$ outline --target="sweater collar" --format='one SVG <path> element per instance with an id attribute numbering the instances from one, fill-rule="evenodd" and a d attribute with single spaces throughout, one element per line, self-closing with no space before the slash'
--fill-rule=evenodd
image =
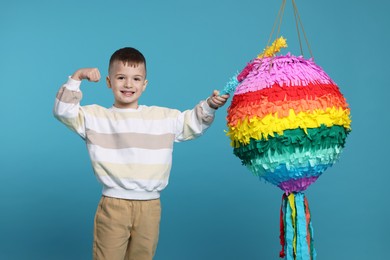
<path id="1" fill-rule="evenodd" d="M 138 108 L 134 109 L 135 108 L 118 108 L 114 106 L 113 105 L 110 109 L 113 111 L 120 112 L 138 112 L 142 110 L 144 106 L 143 105 L 139 105 Z"/>

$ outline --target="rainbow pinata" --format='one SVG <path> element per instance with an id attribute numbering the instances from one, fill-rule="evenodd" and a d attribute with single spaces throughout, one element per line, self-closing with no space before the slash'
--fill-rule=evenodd
<path id="1" fill-rule="evenodd" d="M 326 169 L 337 161 L 344 146 L 346 137 L 350 130 L 350 110 L 346 101 L 335 82 L 311 59 L 306 59 L 288 54 L 274 57 L 268 57 L 261 55 L 249 63 L 237 78 L 237 84 L 227 116 L 228 135 L 234 148 L 234 153 L 253 174 L 277 186 L 287 193 L 303 191 L 319 177 Z"/>
<path id="2" fill-rule="evenodd" d="M 277 40 L 261 54 L 247 65 L 242 72 L 232 78 L 221 94 L 234 92 L 227 116 L 228 134 L 230 138 L 234 153 L 253 174 L 266 181 L 275 185 L 284 191 L 280 215 L 280 237 L 282 248 L 279 256 L 288 259 L 314 260 L 316 255 L 313 245 L 313 231 L 308 203 L 303 191 L 316 181 L 323 172 L 337 161 L 344 146 L 346 138 L 351 129 L 350 110 L 346 101 L 335 82 L 311 59 L 307 59 L 289 54 L 285 55 L 274 56 L 281 48 L 287 47 L 286 40 L 282 37 Z"/>

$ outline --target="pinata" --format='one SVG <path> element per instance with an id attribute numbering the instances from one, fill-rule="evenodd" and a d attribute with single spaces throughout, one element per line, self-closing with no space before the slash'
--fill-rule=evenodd
<path id="1" fill-rule="evenodd" d="M 346 100 L 333 80 L 314 62 L 313 58 L 306 59 L 302 56 L 295 56 L 289 53 L 277 56 L 281 48 L 287 47 L 286 38 L 280 37 L 247 65 L 240 73 L 231 79 L 220 94 L 234 93 L 227 114 L 227 134 L 230 138 L 233 152 L 250 171 L 261 179 L 278 187 L 284 191 L 280 214 L 280 240 L 282 247 L 280 258 L 290 259 L 311 260 L 316 258 L 316 252 L 313 245 L 313 230 L 308 202 L 304 194 L 305 190 L 318 179 L 321 174 L 338 160 L 345 144 L 346 138 L 351 130 L 350 110 Z"/>

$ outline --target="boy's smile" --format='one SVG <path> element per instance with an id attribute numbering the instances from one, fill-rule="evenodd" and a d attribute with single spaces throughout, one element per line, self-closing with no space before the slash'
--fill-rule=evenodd
<path id="1" fill-rule="evenodd" d="M 131 91 L 121 91 L 124 95 L 128 97 L 132 96 L 135 92 Z"/>
<path id="2" fill-rule="evenodd" d="M 145 89 L 147 84 L 146 76 L 146 72 L 144 64 L 132 64 L 124 63 L 120 61 L 115 61 L 110 68 L 109 75 L 106 80 L 107 82 L 107 86 L 112 89 L 114 96 L 115 101 L 114 106 L 118 108 L 131 108 L 135 109 L 138 108 L 138 100 L 142 93 Z"/>

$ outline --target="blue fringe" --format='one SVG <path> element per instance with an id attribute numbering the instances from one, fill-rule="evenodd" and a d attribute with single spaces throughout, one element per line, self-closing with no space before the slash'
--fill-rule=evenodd
<path id="1" fill-rule="evenodd" d="M 220 92 L 220 95 L 230 94 L 230 93 L 234 92 L 239 84 L 237 77 L 238 73 L 235 74 L 237 75 L 234 75 Z"/>

